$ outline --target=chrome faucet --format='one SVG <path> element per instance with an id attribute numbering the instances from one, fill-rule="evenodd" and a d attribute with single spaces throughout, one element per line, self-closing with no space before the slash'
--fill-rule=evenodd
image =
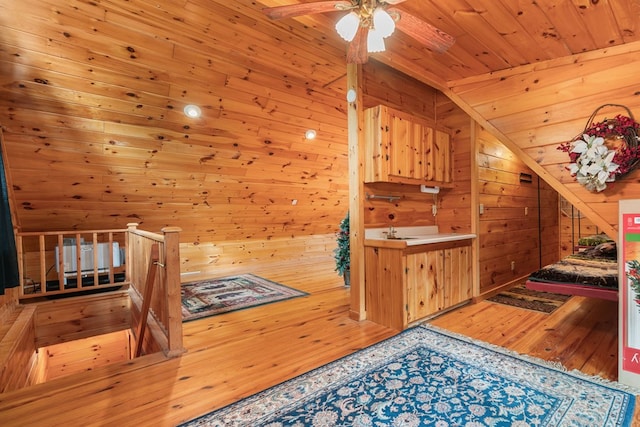
<path id="1" fill-rule="evenodd" d="M 385 233 L 387 239 L 395 239 L 396 237 L 396 231 L 392 224 L 389 227 L 389 231 Z"/>

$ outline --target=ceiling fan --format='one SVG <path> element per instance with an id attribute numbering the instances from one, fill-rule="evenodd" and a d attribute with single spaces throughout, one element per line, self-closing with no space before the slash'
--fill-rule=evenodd
<path id="1" fill-rule="evenodd" d="M 310 14 L 323 13 L 334 11 L 342 11 L 349 12 L 336 23 L 336 30 L 341 37 L 351 43 L 347 53 L 347 63 L 366 63 L 370 52 L 379 52 L 385 50 L 384 39 L 392 34 L 396 28 L 410 36 L 430 49 L 439 53 L 443 53 L 455 42 L 455 38 L 409 13 L 390 6 L 402 3 L 407 0 L 327 0 L 264 8 L 263 12 L 272 19 L 280 19 Z"/>

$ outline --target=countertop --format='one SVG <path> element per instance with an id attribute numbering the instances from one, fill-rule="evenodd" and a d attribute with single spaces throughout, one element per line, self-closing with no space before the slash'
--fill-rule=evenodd
<path id="1" fill-rule="evenodd" d="M 387 228 L 373 228 L 365 230 L 365 246 L 377 246 L 393 248 L 405 248 L 410 246 L 425 245 L 436 243 L 449 242 L 477 238 L 476 234 L 470 233 L 439 233 L 437 226 L 424 226 L 420 227 L 399 227 L 395 228 L 396 239 L 388 239 L 385 234 L 390 230 Z"/>

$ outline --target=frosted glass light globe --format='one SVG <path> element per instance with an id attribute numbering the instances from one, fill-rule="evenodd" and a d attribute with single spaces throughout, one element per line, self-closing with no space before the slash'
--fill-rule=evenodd
<path id="1" fill-rule="evenodd" d="M 373 23 L 375 30 L 379 32 L 381 37 L 384 38 L 388 37 L 394 32 L 395 28 L 395 23 L 393 19 L 388 12 L 381 8 L 377 8 L 373 14 Z"/>
<path id="2" fill-rule="evenodd" d="M 342 38 L 348 42 L 351 42 L 354 38 L 356 34 L 360 24 L 360 17 L 353 11 L 348 14 L 344 16 L 337 22 L 335 27 L 337 32 Z"/>
<path id="3" fill-rule="evenodd" d="M 384 39 L 379 31 L 375 29 L 370 30 L 367 37 L 367 51 L 372 53 L 385 51 L 385 46 Z"/>

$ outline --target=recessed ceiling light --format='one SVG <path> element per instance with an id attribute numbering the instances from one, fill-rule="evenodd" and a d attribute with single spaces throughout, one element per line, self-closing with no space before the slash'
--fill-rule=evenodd
<path id="1" fill-rule="evenodd" d="M 306 139 L 311 140 L 315 139 L 315 138 L 317 135 L 316 131 L 312 129 L 310 129 L 306 131 L 305 136 Z"/>
<path id="2" fill-rule="evenodd" d="M 184 113 L 187 117 L 192 118 L 199 118 L 201 115 L 201 110 L 197 105 L 189 104 L 184 107 Z"/>

